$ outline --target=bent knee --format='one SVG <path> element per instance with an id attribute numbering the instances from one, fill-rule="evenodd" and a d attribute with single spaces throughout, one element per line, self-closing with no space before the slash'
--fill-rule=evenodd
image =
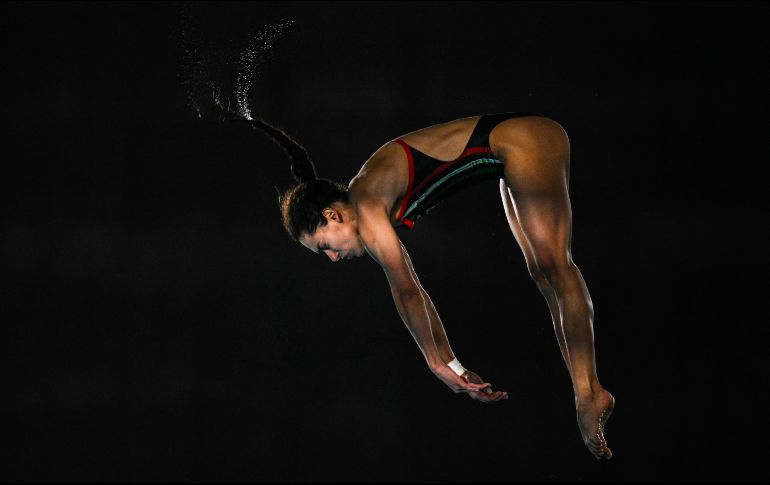
<path id="1" fill-rule="evenodd" d="M 568 276 L 577 271 L 577 267 L 572 260 L 569 254 L 559 254 L 548 251 L 536 251 L 534 255 L 534 260 L 529 266 L 530 275 L 537 281 L 541 279 L 551 284 Z"/>
<path id="2" fill-rule="evenodd" d="M 542 288 L 549 286 L 549 281 L 545 274 L 539 267 L 536 263 L 532 262 L 528 262 L 527 267 L 530 276 L 537 286 Z"/>

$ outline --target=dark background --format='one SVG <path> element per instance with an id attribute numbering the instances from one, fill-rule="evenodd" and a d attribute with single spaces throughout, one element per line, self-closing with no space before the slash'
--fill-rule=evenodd
<path id="1" fill-rule="evenodd" d="M 767 277 L 770 266 L 764 169 L 768 162 L 768 43 L 765 7 L 757 3 L 317 3 L 282 4 L 4 3 L 0 10 L 4 104 L 0 220 L 2 355 L 2 480 L 225 481 L 699 481 L 767 479 Z M 485 182 L 447 201 L 401 235 L 461 362 L 512 396 L 507 402 L 485 405 L 453 393 L 431 374 L 394 308 L 385 277 L 370 257 L 334 265 L 290 241 L 280 225 L 275 189 L 292 183 L 283 151 L 248 128 L 198 120 L 180 74 L 180 12 L 186 9 L 208 44 L 232 51 L 250 30 L 287 18 L 295 22 L 266 62 L 253 93 L 253 112 L 286 129 L 306 146 L 323 176 L 347 182 L 378 147 L 403 133 L 460 117 L 504 111 L 537 111 L 558 120 L 571 136 L 572 152 L 573 253 L 594 298 L 598 375 L 618 401 L 606 433 L 616 458 L 597 464 L 584 448 L 575 421 L 571 385 L 558 350 L 545 301 L 536 288 L 506 222 L 496 182 Z"/>

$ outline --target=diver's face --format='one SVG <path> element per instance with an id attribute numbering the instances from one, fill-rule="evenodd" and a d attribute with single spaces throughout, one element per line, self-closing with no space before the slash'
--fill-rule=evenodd
<path id="1" fill-rule="evenodd" d="M 327 220 L 327 224 L 321 226 L 311 235 L 305 233 L 300 237 L 300 241 L 305 247 L 318 254 L 325 254 L 334 262 L 362 256 L 365 251 L 358 234 L 357 225 L 350 221 L 345 219 L 341 212 L 333 209 L 324 209 L 324 215 Z"/>

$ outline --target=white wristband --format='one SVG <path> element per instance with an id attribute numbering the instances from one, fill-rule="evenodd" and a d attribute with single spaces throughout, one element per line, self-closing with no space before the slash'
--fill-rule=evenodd
<path id="1" fill-rule="evenodd" d="M 458 376 L 462 376 L 467 371 L 459 362 L 457 358 L 456 358 L 447 364 Z"/>

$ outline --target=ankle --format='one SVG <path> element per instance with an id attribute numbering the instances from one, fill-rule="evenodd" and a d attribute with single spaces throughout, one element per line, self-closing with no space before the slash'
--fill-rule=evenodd
<path id="1" fill-rule="evenodd" d="M 574 386 L 575 398 L 576 404 L 594 401 L 604 390 L 598 381 L 594 379 Z"/>

